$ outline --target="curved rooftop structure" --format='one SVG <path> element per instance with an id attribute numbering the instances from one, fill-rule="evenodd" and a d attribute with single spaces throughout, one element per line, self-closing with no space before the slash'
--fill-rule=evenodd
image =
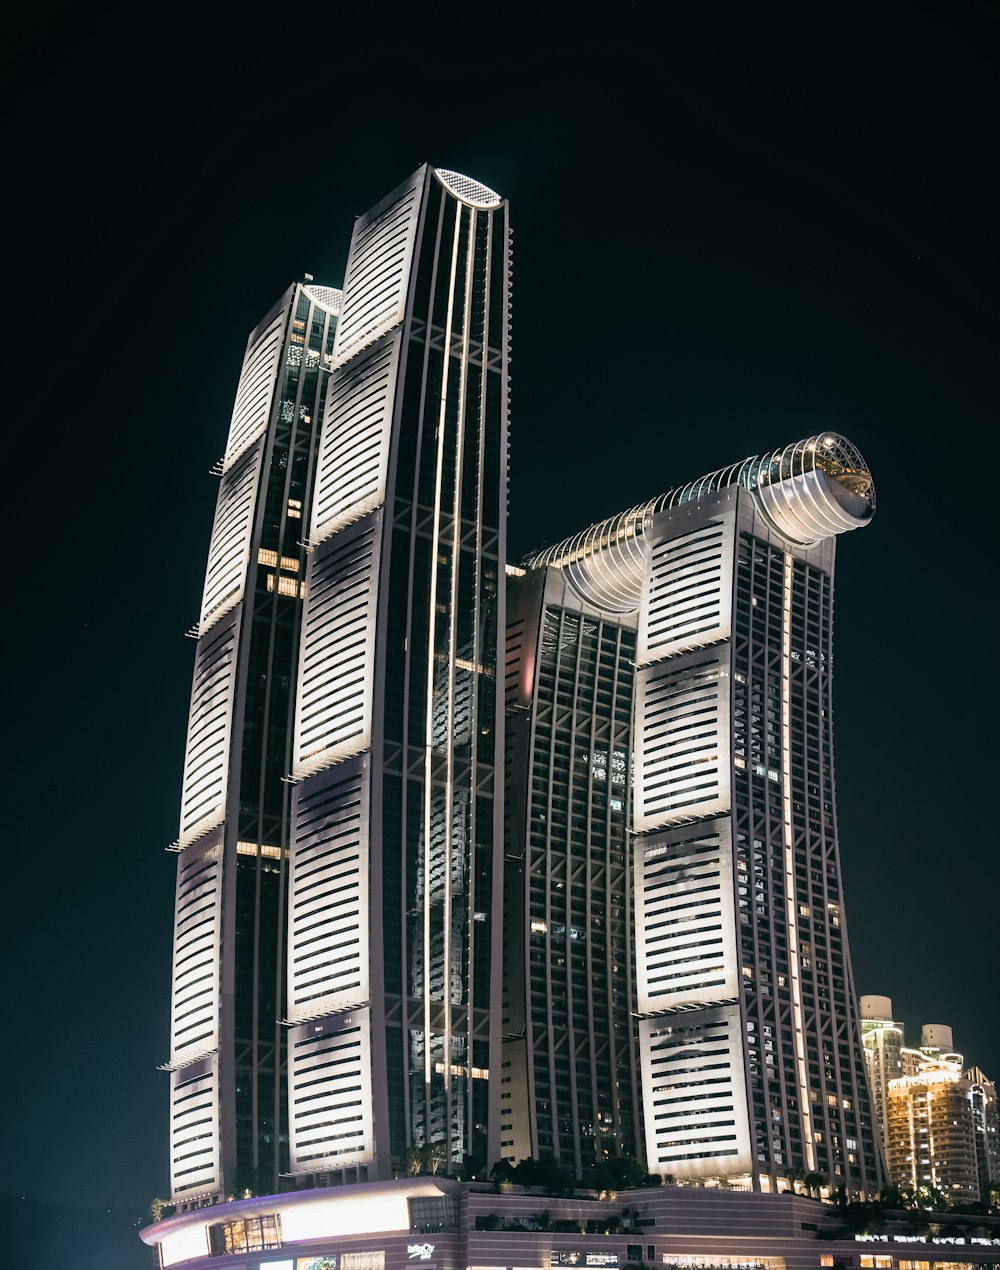
<path id="1" fill-rule="evenodd" d="M 875 511 L 875 493 L 871 472 L 857 448 L 843 436 L 829 432 L 806 438 L 764 455 L 750 457 L 677 488 L 597 524 L 523 561 L 527 568 L 554 566 L 567 570 L 572 586 L 586 599 L 611 612 L 630 612 L 638 605 L 647 552 L 646 534 L 656 514 L 735 484 L 751 491 L 763 517 L 777 533 L 796 545 L 808 546 L 867 524 Z"/>
<path id="2" fill-rule="evenodd" d="M 487 186 L 470 177 L 451 170 L 435 168 L 434 173 L 448 191 L 461 201 L 472 207 L 480 209 L 490 209 L 499 206 L 503 197 Z"/>
<path id="3" fill-rule="evenodd" d="M 333 315 L 339 315 L 343 299 L 343 290 L 309 283 L 302 288 L 314 303 Z"/>

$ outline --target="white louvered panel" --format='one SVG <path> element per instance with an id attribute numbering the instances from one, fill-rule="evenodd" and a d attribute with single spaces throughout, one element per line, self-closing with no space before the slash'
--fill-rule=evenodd
<path id="1" fill-rule="evenodd" d="M 638 832 L 665 827 L 671 823 L 719 814 L 730 809 L 730 760 L 729 645 L 720 646 L 718 650 L 689 653 L 641 670 L 636 677 L 634 820 Z"/>
<path id="2" fill-rule="evenodd" d="M 405 312 L 407 286 L 416 233 L 425 169 L 421 167 L 407 183 L 374 209 L 356 221 L 348 261 L 344 292 L 333 357 L 333 367 L 339 366 L 402 320 Z"/>
<path id="3" fill-rule="evenodd" d="M 635 914 L 638 1011 L 643 1014 L 738 997 L 740 979 L 737 953 L 730 818 L 718 818 L 708 823 L 681 828 L 636 843 Z"/>
<path id="4" fill-rule="evenodd" d="M 171 1061 L 175 1063 L 216 1048 L 219 1042 L 218 1027 L 220 996 L 220 955 L 222 899 L 222 829 L 184 851 L 179 857 L 176 894 L 171 1011 Z"/>
<path id="5" fill-rule="evenodd" d="M 292 836 L 288 953 L 288 1018 L 296 1022 L 352 1007 L 369 996 L 368 954 L 368 877 L 369 775 L 365 758 L 360 756 L 323 773 L 297 789 Z"/>
<path id="6" fill-rule="evenodd" d="M 289 1140 L 292 1173 L 308 1173 L 371 1164 L 374 1160 L 370 1039 L 370 1011 L 366 1008 L 316 1020 L 291 1029 L 288 1038 L 289 1100 Z"/>
<path id="7" fill-rule="evenodd" d="M 219 1150 L 219 1098 L 217 1058 L 213 1055 L 171 1073 L 170 1169 L 172 1196 L 175 1201 L 218 1192 L 221 1186 Z"/>
<path id="8" fill-rule="evenodd" d="M 246 452 L 240 460 L 222 476 L 207 565 L 199 630 L 201 635 L 243 598 L 250 554 L 254 511 L 259 484 L 264 442 L 261 438 L 257 445 Z"/>
<path id="9" fill-rule="evenodd" d="M 185 847 L 219 824 L 224 819 L 235 690 L 237 650 L 241 610 L 237 609 L 199 640 L 195 665 L 184 772 L 179 845 Z"/>
<path id="10" fill-rule="evenodd" d="M 374 665 L 375 621 L 382 514 L 379 510 L 327 540 L 310 558 L 306 587 L 307 600 L 303 624 L 296 709 L 295 776 L 299 778 L 365 750 L 371 744 L 371 717 Z"/>
<path id="11" fill-rule="evenodd" d="M 245 450 L 266 431 L 279 362 L 286 311 L 283 307 L 251 345 L 246 353 L 237 392 L 223 466 L 227 471 Z"/>
<path id="12" fill-rule="evenodd" d="M 347 365 L 334 372 L 330 384 L 320 446 L 310 536 L 317 543 L 380 505 L 385 500 L 386 476 L 401 337 L 399 330 L 389 333 Z"/>
<path id="13" fill-rule="evenodd" d="M 717 517 L 696 529 L 668 538 L 653 538 L 649 569 L 643 583 L 637 650 L 637 664 L 644 665 L 681 652 L 727 638 L 731 635 L 733 568 L 735 521 L 733 510 L 726 517 Z"/>
<path id="14" fill-rule="evenodd" d="M 680 1180 L 750 1171 L 752 1160 L 743 1066 L 743 1049 L 738 1004 L 640 1021 L 639 1036 L 646 1156 L 650 1170 L 672 1174 Z"/>

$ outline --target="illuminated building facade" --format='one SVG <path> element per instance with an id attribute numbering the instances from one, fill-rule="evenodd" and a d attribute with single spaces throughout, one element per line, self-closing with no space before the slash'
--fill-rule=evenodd
<path id="1" fill-rule="evenodd" d="M 882 1235 L 850 1236 L 837 1209 L 794 1194 L 762 1195 L 720 1189 L 662 1186 L 595 1199 L 577 1195 L 546 1195 L 516 1187 L 505 1193 L 436 1176 L 309 1190 L 244 1200 L 167 1217 L 141 1231 L 162 1269 L 210 1270 L 223 1264 L 229 1270 L 426 1270 L 508 1270 L 513 1259 L 525 1270 L 571 1267 L 593 1270 L 643 1270 L 654 1265 L 669 1270 L 866 1270 L 995 1270 L 1000 1252 L 1000 1226 L 974 1239 L 966 1235 L 919 1238 L 908 1224 L 885 1221 Z"/>
<path id="2" fill-rule="evenodd" d="M 559 569 L 578 597 L 606 614 L 635 614 L 636 644 L 632 740 L 633 909 L 644 1150 L 648 1169 L 689 1180 L 723 1177 L 763 1191 L 780 1188 L 791 1169 L 821 1176 L 832 1186 L 871 1195 L 882 1178 L 863 1061 L 845 922 L 834 803 L 831 690 L 832 597 L 835 537 L 867 523 L 875 509 L 871 476 L 860 455 L 845 438 L 825 434 L 734 465 L 604 522 L 525 562 L 528 570 Z"/>
<path id="3" fill-rule="evenodd" d="M 961 1067 L 948 1057 L 927 1058 L 919 1071 L 892 1081 L 889 1086 L 886 1137 L 887 1166 L 891 1181 L 915 1191 L 936 1189 L 953 1202 L 976 1202 L 980 1194 L 975 1130 L 970 1082 L 963 1078 Z"/>
<path id="4" fill-rule="evenodd" d="M 287 962 L 288 1076 L 290 1171 L 298 1181 L 346 1182 L 392 1178 L 421 1147 L 440 1169 L 460 1169 L 467 1156 L 487 1164 L 491 1072 L 499 1068 L 499 958 L 502 851 L 502 689 L 497 676 L 497 637 L 503 626 L 506 495 L 509 232 L 507 204 L 497 194 L 465 176 L 425 166 L 354 224 L 308 529 L 310 548 L 296 703 Z"/>
<path id="5" fill-rule="evenodd" d="M 888 1083 L 885 1146 L 889 1180 L 914 1191 L 934 1188 L 954 1203 L 989 1202 L 990 1191 L 1000 1174 L 1000 1134 L 995 1087 L 978 1068 L 965 1069 L 963 1056 L 955 1051 L 951 1027 L 939 1023 L 922 1027 L 920 1047 L 901 1049 L 902 1074 Z"/>
<path id="6" fill-rule="evenodd" d="M 964 1073 L 970 1084 L 974 1130 L 976 1138 L 977 1169 L 981 1202 L 988 1204 L 992 1189 L 1000 1186 L 1000 1113 L 995 1082 L 991 1081 L 978 1067 L 971 1067 Z"/>
<path id="7" fill-rule="evenodd" d="M 874 1109 L 881 1141 L 884 1143 L 888 1108 L 888 1082 L 903 1075 L 902 1051 L 904 1046 L 904 1026 L 892 1018 L 892 999 L 883 996 L 867 995 L 860 998 L 859 1004 L 861 1036 Z"/>
<path id="8" fill-rule="evenodd" d="M 572 589 L 562 569 L 508 570 L 506 688 L 507 707 L 506 840 L 504 875 L 504 934 L 503 1075 L 500 1097 L 500 1156 L 512 1161 L 551 1155 L 579 1177 L 609 1157 L 639 1155 L 638 1064 L 634 1024 L 634 984 L 629 867 L 631 735 L 636 627 L 635 613 L 618 614 L 588 603 Z"/>
<path id="9" fill-rule="evenodd" d="M 340 292 L 306 283 L 293 285 L 250 336 L 220 472 L 221 479 L 199 623 L 182 792 L 173 961 L 170 1074 L 171 1195 L 182 1205 L 243 1188 L 274 1190 L 288 1165 L 287 1122 L 282 1076 L 285 1060 L 285 978 L 284 919 L 291 813 L 290 789 L 282 780 L 289 770 L 305 564 L 303 509 L 309 505 L 318 449 L 319 426 L 333 353 Z"/>

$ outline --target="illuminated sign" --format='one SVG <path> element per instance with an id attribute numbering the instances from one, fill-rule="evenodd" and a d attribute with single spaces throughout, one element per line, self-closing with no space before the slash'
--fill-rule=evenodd
<path id="1" fill-rule="evenodd" d="M 891 1242 L 907 1244 L 923 1244 L 953 1246 L 989 1246 L 1000 1245 L 1000 1237 L 964 1236 L 931 1236 L 883 1235 L 862 1234 L 854 1236 L 855 1241 L 866 1243 L 884 1243 Z"/>
<path id="2" fill-rule="evenodd" d="M 407 1247 L 408 1258 L 412 1260 L 428 1261 L 434 1253 L 435 1244 L 424 1243 L 422 1244 L 409 1244 Z"/>
<path id="3" fill-rule="evenodd" d="M 551 1265 L 592 1267 L 616 1270 L 619 1266 L 619 1255 L 615 1253 L 591 1252 L 582 1252 L 578 1250 L 571 1251 L 553 1251 L 551 1255 Z"/>
<path id="4" fill-rule="evenodd" d="M 768 1270 L 768 1262 L 761 1260 L 750 1260 L 721 1256 L 691 1256 L 687 1257 L 664 1254 L 662 1260 L 665 1265 L 690 1270 Z"/>
<path id="5" fill-rule="evenodd" d="M 337 1270 L 337 1255 L 325 1255 L 320 1257 L 298 1258 L 296 1270 Z"/>

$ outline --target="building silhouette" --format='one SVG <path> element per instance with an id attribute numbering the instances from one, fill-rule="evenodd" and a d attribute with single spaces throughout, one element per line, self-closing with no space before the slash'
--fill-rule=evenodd
<path id="1" fill-rule="evenodd" d="M 282 781 L 289 769 L 305 563 L 303 511 L 310 503 L 318 450 L 319 426 L 333 352 L 341 292 L 307 283 L 293 285 L 249 337 L 224 456 L 199 623 L 182 790 L 171 997 L 170 1140 L 171 1195 L 185 1204 L 230 1190 L 275 1189 L 288 1164 L 286 1100 L 282 1077 L 285 1064 L 285 898 L 291 815 L 290 788 Z"/>
<path id="2" fill-rule="evenodd" d="M 434 1143 L 445 1168 L 488 1154 L 489 1067 L 499 1065 L 499 921 L 501 807 L 494 794 L 498 725 L 497 628 L 502 621 L 506 496 L 509 231 L 506 203 L 477 181 L 426 165 L 355 224 L 343 293 L 308 283 L 294 285 L 250 337 L 226 450 L 198 637 L 179 835 L 171 1054 L 171 1197 L 187 1207 L 245 1191 L 268 1193 L 307 1182 L 391 1177 L 409 1150 Z"/>
<path id="3" fill-rule="evenodd" d="M 967 1069 L 964 1074 L 970 1085 L 975 1137 L 980 1203 L 990 1203 L 992 1190 L 1000 1186 L 1000 1112 L 995 1082 L 989 1079 L 980 1068 L 974 1066 Z"/>
<path id="4" fill-rule="evenodd" d="M 506 792 L 507 803 L 504 884 L 504 941 L 503 1066 L 500 1099 L 500 1157 L 512 1161 L 550 1156 L 579 1176 L 612 1157 L 641 1155 L 631 905 L 630 776 L 636 614 L 617 613 L 589 602 L 570 586 L 565 570 L 554 568 L 508 569 Z"/>
<path id="5" fill-rule="evenodd" d="M 887 1082 L 884 1142 L 889 1180 L 917 1194 L 938 1192 L 952 1203 L 989 1203 L 991 1190 L 1000 1177 L 1000 1127 L 995 1086 L 978 1067 L 965 1068 L 963 1055 L 955 1051 L 951 1026 L 942 1024 L 923 1025 L 919 1047 L 902 1047 L 899 1052 L 900 1072 Z M 883 1002 L 891 1008 L 887 998 L 864 998 L 870 1002 Z"/>
<path id="6" fill-rule="evenodd" d="M 919 1051 L 903 1051 L 908 1073 L 890 1082 L 888 1090 L 888 1112 L 886 1124 L 886 1154 L 889 1179 L 915 1193 L 936 1191 L 954 1203 L 977 1202 L 980 1194 L 975 1126 L 970 1082 L 963 1076 L 961 1055 L 943 1052 L 925 1056 Z"/>
<path id="7" fill-rule="evenodd" d="M 881 1173 L 861 1047 L 845 920 L 834 801 L 831 682 L 833 565 L 836 536 L 867 523 L 875 509 L 872 479 L 862 458 L 846 439 L 828 433 L 731 466 L 579 533 L 525 562 L 527 572 L 561 570 L 569 589 L 598 616 L 635 628 L 633 724 L 628 756 L 632 798 L 632 910 L 642 1111 L 642 1150 L 648 1169 L 686 1180 L 723 1178 L 764 1191 L 783 1187 L 790 1173 L 809 1173 L 831 1187 L 869 1195 L 878 1190 Z M 527 966 L 584 964 L 563 933 L 531 928 L 547 921 L 552 889 L 532 872 L 520 883 L 527 923 L 522 956 Z M 570 821 L 591 814 L 598 743 L 584 745 L 578 724 L 574 745 L 553 756 L 582 775 L 559 810 Z M 549 988 L 531 993 L 526 1037 L 563 1007 L 563 980 L 552 976 Z M 592 901 L 591 884 L 578 867 L 564 904 L 569 914 Z M 617 970 L 602 981 L 594 959 L 591 992 L 612 991 Z M 625 905 L 630 897 L 627 868 L 608 907 Z M 524 659 L 525 639 L 509 633 L 508 659 Z M 537 790 L 538 772 L 523 760 L 516 771 Z M 522 1044 L 528 1081 L 538 1071 L 529 1046 Z M 524 834 L 526 842 L 549 828 L 540 819 Z M 631 1042 L 619 1033 L 615 1048 L 624 1054 Z"/>
<path id="8" fill-rule="evenodd" d="M 904 1047 L 904 1033 L 903 1024 L 893 1019 L 891 998 L 867 994 L 859 999 L 861 1037 L 879 1135 L 883 1145 L 885 1140 L 885 1128 L 888 1117 L 888 1094 L 889 1082 L 903 1075 L 902 1051 Z"/>
<path id="9" fill-rule="evenodd" d="M 434 1150 L 434 1165 L 455 1172 L 468 1156 L 487 1163 L 490 1121 L 488 1072 L 499 1067 L 499 988 L 502 801 L 498 796 L 502 701 L 497 668 L 497 631 L 502 630 L 506 500 L 509 231 L 506 202 L 470 178 L 425 165 L 354 224 L 308 529 L 310 548 L 295 717 L 293 824 L 288 885 L 288 1080 L 290 1171 L 297 1181 L 360 1181 L 393 1177 L 413 1150 Z"/>
<path id="10" fill-rule="evenodd" d="M 235 1196 L 388 1180 L 415 1170 L 466 1176 L 499 1161 L 551 1155 L 578 1175 L 620 1157 L 658 1174 L 774 1192 L 804 1172 L 831 1188 L 872 1195 L 882 1180 L 847 943 L 835 815 L 831 694 L 834 539 L 868 522 L 875 508 L 871 473 L 845 438 L 825 433 L 707 475 L 505 569 L 510 237 L 507 202 L 470 177 L 425 165 L 355 223 L 343 291 L 296 283 L 250 337 L 224 459 L 198 636 L 179 833 L 171 1056 L 171 1200 L 186 1209 Z"/>

